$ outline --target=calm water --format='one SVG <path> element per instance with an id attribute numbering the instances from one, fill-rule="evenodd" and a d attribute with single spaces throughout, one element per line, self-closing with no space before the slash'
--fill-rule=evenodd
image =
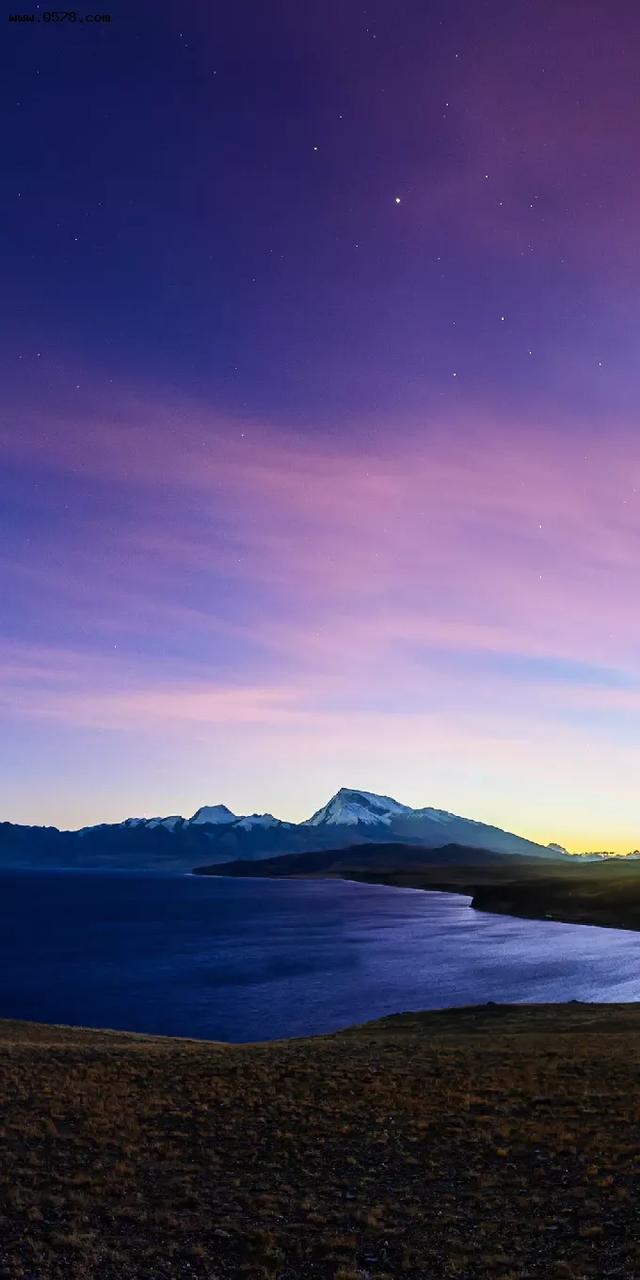
<path id="1" fill-rule="evenodd" d="M 495 916 L 471 911 L 468 898 L 329 881 L 308 882 L 148 876 L 128 874 L 33 873 L 0 875 L 0 1016 L 237 1041 L 318 1033 L 399 1011 L 495 1001 L 588 1000 L 640 1000 L 640 934 Z"/>

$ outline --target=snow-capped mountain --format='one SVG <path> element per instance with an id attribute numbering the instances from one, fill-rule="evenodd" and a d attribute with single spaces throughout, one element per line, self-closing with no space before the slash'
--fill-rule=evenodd
<path id="1" fill-rule="evenodd" d="M 224 803 L 200 807 L 191 818 L 187 819 L 180 815 L 148 818 L 138 817 L 128 818 L 117 824 L 99 824 L 95 826 L 82 828 L 80 832 L 84 834 L 105 829 L 128 829 L 143 827 L 149 830 L 161 826 L 172 831 L 194 826 L 210 827 L 233 827 L 239 830 L 249 830 L 259 827 L 264 829 L 296 825 L 282 822 L 269 813 L 260 814 L 256 813 L 244 816 L 235 815 Z"/>
<path id="2" fill-rule="evenodd" d="M 193 823 L 223 824 L 237 821 L 237 817 L 224 803 L 211 806 L 204 806 L 198 809 L 189 821 Z"/>
<path id="3" fill-rule="evenodd" d="M 357 791 L 342 787 L 328 802 L 301 825 L 306 826 L 338 825 L 345 826 L 352 826 L 359 823 L 389 825 L 395 816 L 413 812 L 409 806 L 403 805 L 389 797 L 377 795 L 366 791 Z"/>
<path id="4" fill-rule="evenodd" d="M 166 817 L 159 816 L 150 818 L 136 817 L 128 818 L 117 824 L 109 824 L 103 823 L 96 826 L 89 826 L 80 829 L 77 834 L 84 834 L 101 829 L 114 827 L 126 829 L 131 829 L 142 826 L 151 829 L 155 827 L 162 826 L 169 830 L 174 830 L 178 824 L 184 824 L 184 819 L 179 815 L 171 815 Z"/>
<path id="5" fill-rule="evenodd" d="M 258 860 L 286 854 L 305 854 L 357 844 L 388 842 L 432 849 L 453 845 L 531 857 L 557 859 L 570 856 L 558 845 L 545 846 L 499 828 L 432 807 L 413 808 L 388 796 L 344 787 L 310 817 L 299 824 L 280 820 L 270 813 L 237 815 L 222 803 L 202 806 L 189 819 L 178 815 L 128 818 L 119 823 L 101 824 L 76 831 L 59 831 L 55 828 L 35 828 L 0 822 L 0 866 L 97 866 L 148 869 L 160 868 L 187 870 L 204 863 L 208 865 L 236 860 Z"/>
<path id="6" fill-rule="evenodd" d="M 268 813 L 261 814 L 255 813 L 238 819 L 237 825 L 239 829 L 248 830 L 258 827 L 265 829 L 270 828 L 287 826 L 289 827 L 296 824 L 285 823 Z"/>
<path id="7" fill-rule="evenodd" d="M 464 818 L 446 811 L 432 807 L 412 808 L 389 797 L 342 787 L 331 800 L 302 825 L 318 828 L 341 827 L 347 831 L 355 828 L 359 839 L 387 840 L 392 837 L 408 843 L 418 843 L 431 848 L 453 843 L 502 852 L 542 857 L 559 857 L 568 856 L 560 846 L 543 846 L 519 836 L 473 819 Z"/>

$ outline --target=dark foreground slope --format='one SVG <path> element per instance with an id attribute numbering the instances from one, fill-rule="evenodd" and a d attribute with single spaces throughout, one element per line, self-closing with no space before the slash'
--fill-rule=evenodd
<path id="1" fill-rule="evenodd" d="M 640 1006 L 505 1006 L 397 1017 L 331 1037 L 239 1047 L 0 1023 L 0 1125 L 2 1129 L 0 1275 L 8 1280 L 171 1280 L 181 1278 L 273 1280 L 390 1280 L 401 1276 L 421 1280 L 631 1278 L 640 1274 L 637 1153 L 639 1139 L 637 1069 Z"/>
<path id="2" fill-rule="evenodd" d="M 640 860 L 605 861 L 594 863 L 543 860 L 495 853 L 450 844 L 441 849 L 409 849 L 395 843 L 328 851 L 320 854 L 274 858 L 258 864 L 237 862 L 199 869 L 200 873 L 236 876 L 284 876 L 329 875 L 398 887 L 457 892 L 470 896 L 475 909 L 526 917 L 640 930 Z"/>

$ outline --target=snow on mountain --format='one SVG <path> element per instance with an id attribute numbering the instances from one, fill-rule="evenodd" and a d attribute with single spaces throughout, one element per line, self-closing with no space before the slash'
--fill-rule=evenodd
<path id="1" fill-rule="evenodd" d="M 305 826 L 340 825 L 354 825 L 358 823 L 389 825 L 395 817 L 414 813 L 409 806 L 403 805 L 389 797 L 342 787 L 328 803 L 300 825 Z"/>
<path id="2" fill-rule="evenodd" d="M 162 828 L 171 834 L 182 851 L 179 856 L 188 864 L 195 855 L 198 839 L 207 844 L 207 859 L 222 862 L 236 856 L 251 860 L 293 852 L 309 852 L 343 844 L 389 840 L 436 849 L 448 843 L 491 850 L 495 852 L 557 859 L 570 856 L 557 844 L 543 846 L 513 833 L 433 807 L 413 808 L 385 795 L 344 787 L 306 821 L 298 824 L 279 820 L 270 813 L 237 816 L 224 804 L 201 806 L 190 820 L 176 816 L 127 819 L 123 822 L 84 828 L 79 834 L 85 842 L 94 838 L 102 857 L 106 848 L 118 851 L 118 832 L 131 832 L 122 847 L 130 861 L 134 858 L 134 829 L 150 833 L 139 845 L 141 861 L 154 855 L 148 840 L 154 828 Z M 165 841 L 158 844 L 163 857 L 168 857 Z M 589 855 L 592 860 L 604 855 Z"/>
<path id="3" fill-rule="evenodd" d="M 259 814 L 255 813 L 246 816 L 237 821 L 236 827 L 247 830 L 256 827 L 269 828 L 278 826 L 289 825 L 282 822 L 269 813 Z"/>
<path id="4" fill-rule="evenodd" d="M 426 807 L 418 809 L 410 809 L 408 811 L 412 817 L 425 817 L 435 822 L 445 825 L 456 820 L 456 816 L 447 811 L 444 811 L 430 807 Z M 475 820 L 466 820 L 472 822 Z"/>
<path id="5" fill-rule="evenodd" d="M 499 852 L 554 858 L 568 856 L 559 849 L 544 846 L 512 833 L 479 821 L 430 807 L 416 809 L 398 802 L 390 797 L 343 787 L 325 806 L 312 815 L 299 829 L 310 828 L 354 827 L 359 839 L 381 839 L 376 829 L 384 828 L 396 840 L 422 844 L 426 847 L 435 848 L 450 843 L 489 849 Z"/>
<path id="6" fill-rule="evenodd" d="M 166 817 L 157 816 L 152 818 L 134 817 L 126 819 L 118 823 L 110 824 L 106 823 L 96 824 L 79 829 L 78 834 L 84 834 L 111 827 L 129 829 L 139 827 L 153 828 L 159 826 L 163 826 L 173 832 L 177 825 L 183 823 L 184 819 L 179 815 L 171 815 Z"/>
<path id="7" fill-rule="evenodd" d="M 200 824 L 204 823 L 215 824 L 223 824 L 237 822 L 237 817 L 228 807 L 223 804 L 218 804 L 213 806 L 204 806 L 198 809 L 191 819 L 187 820 L 192 824 Z"/>

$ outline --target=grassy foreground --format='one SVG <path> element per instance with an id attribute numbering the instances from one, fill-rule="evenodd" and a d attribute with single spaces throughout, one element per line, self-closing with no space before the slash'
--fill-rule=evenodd
<path id="1" fill-rule="evenodd" d="M 0 1277 L 24 1280 L 104 1280 L 249 1277 L 258 1280 L 353 1280 L 531 1278 L 635 1277 L 640 1275 L 640 1224 L 637 1219 L 639 1114 L 640 1006 L 495 1006 L 397 1017 L 331 1036 L 241 1047 L 0 1022 Z"/>

